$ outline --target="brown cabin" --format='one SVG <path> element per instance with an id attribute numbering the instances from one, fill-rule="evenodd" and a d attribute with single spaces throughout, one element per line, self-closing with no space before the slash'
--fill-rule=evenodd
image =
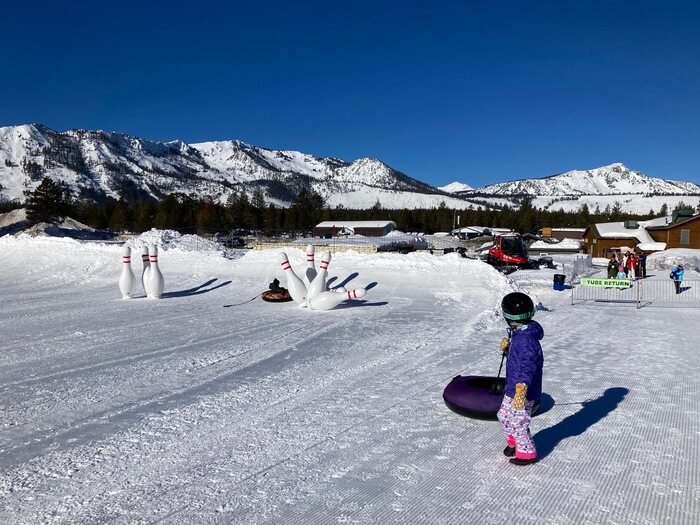
<path id="1" fill-rule="evenodd" d="M 608 257 L 610 252 L 618 250 L 623 247 L 634 249 L 641 243 L 650 244 L 659 243 L 660 249 L 681 248 L 700 249 L 700 215 L 693 215 L 691 210 L 676 210 L 670 219 L 665 222 L 662 218 L 641 222 L 630 220 L 619 223 L 607 223 L 590 225 L 584 232 L 584 251 L 595 257 Z M 612 229 L 615 233 L 604 232 L 607 227 L 618 225 Z"/>
<path id="2" fill-rule="evenodd" d="M 646 227 L 647 231 L 656 242 L 665 242 L 668 248 L 679 248 L 700 249 L 700 215 L 692 215 L 692 210 L 675 210 L 671 223 L 661 226 Z"/>

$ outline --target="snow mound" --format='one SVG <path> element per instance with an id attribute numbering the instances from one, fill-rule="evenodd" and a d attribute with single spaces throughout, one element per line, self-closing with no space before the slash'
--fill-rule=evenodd
<path id="1" fill-rule="evenodd" d="M 147 246 L 156 245 L 162 251 L 177 250 L 190 252 L 194 251 L 208 253 L 221 253 L 225 252 L 225 248 L 220 244 L 197 235 L 189 234 L 184 235 L 174 230 L 162 230 L 152 229 L 143 233 L 139 237 L 127 241 L 126 245 L 132 247 L 132 249 Z"/>
<path id="2" fill-rule="evenodd" d="M 20 231 L 28 227 L 31 223 L 27 220 L 26 213 L 26 208 L 19 208 L 0 215 L 0 236 L 7 234 L 12 234 Z"/>

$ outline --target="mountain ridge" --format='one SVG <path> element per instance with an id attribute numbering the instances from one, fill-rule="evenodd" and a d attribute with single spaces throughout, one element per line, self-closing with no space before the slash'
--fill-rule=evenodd
<path id="1" fill-rule="evenodd" d="M 677 204 L 681 197 L 700 196 L 700 186 L 691 182 L 673 181 L 650 177 L 619 162 L 588 170 L 575 170 L 534 179 L 520 179 L 476 188 L 457 182 L 438 188 L 402 173 L 376 158 L 362 157 L 351 162 L 333 157 L 324 158 L 297 151 L 268 149 L 238 140 L 210 141 L 189 144 L 180 140 L 160 142 L 122 133 L 99 130 L 75 129 L 57 132 L 41 124 L 0 127 L 0 199 L 22 201 L 47 175 L 61 182 L 74 198 L 98 201 L 108 198 L 143 198 L 160 199 L 171 193 L 180 192 L 225 203 L 230 194 L 244 192 L 251 196 L 260 189 L 267 203 L 288 207 L 302 187 L 320 193 L 328 205 L 362 209 L 380 205 L 385 208 L 429 208 L 444 205 L 450 208 L 517 206 L 522 196 L 531 196 L 539 207 L 554 208 L 559 205 L 571 208 L 619 196 L 626 208 L 637 195 L 658 195 L 673 196 Z M 650 200 L 642 204 L 658 210 L 659 202 Z"/>

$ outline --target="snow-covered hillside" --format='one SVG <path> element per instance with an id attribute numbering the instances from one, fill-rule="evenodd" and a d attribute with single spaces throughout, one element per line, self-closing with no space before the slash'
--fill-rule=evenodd
<path id="1" fill-rule="evenodd" d="M 491 185 L 479 188 L 477 192 L 496 195 L 504 195 L 525 194 L 538 197 L 576 195 L 641 194 L 684 194 L 691 193 L 700 194 L 700 186 L 692 183 L 677 183 L 647 176 L 638 171 L 631 170 L 619 162 L 610 165 L 588 170 L 575 170 L 553 176 L 537 179 L 517 180 L 505 183 Z"/>
<path id="2" fill-rule="evenodd" d="M 585 202 L 591 210 L 620 202 L 624 212 L 646 213 L 651 209 L 657 212 L 664 203 L 671 209 L 680 202 L 696 207 L 700 202 L 700 186 L 693 183 L 652 178 L 618 163 L 586 171 L 577 170 L 554 176 L 490 185 L 475 189 L 464 183 L 455 182 L 438 189 L 395 170 L 378 159 L 362 158 L 349 162 L 334 158 L 321 158 L 300 152 L 265 149 L 238 141 L 205 142 L 189 145 L 181 141 L 157 142 L 119 133 L 83 130 L 55 131 L 41 125 L 25 125 L 0 128 L 0 199 L 23 201 L 46 175 L 62 183 L 76 198 L 98 200 L 108 197 L 132 199 L 143 197 L 159 199 L 176 191 L 201 198 L 206 196 L 223 203 L 234 192 L 245 192 L 250 196 L 260 189 L 266 201 L 279 206 L 289 206 L 301 188 L 309 188 L 320 194 L 329 206 L 366 209 L 380 203 L 383 208 L 433 208 L 442 205 L 456 209 L 507 204 L 516 208 L 521 195 L 531 195 L 537 207 L 575 212 Z"/>
<path id="3" fill-rule="evenodd" d="M 480 201 L 496 206 L 506 204 L 518 208 L 518 200 L 524 195 L 531 196 L 535 207 L 552 211 L 562 209 L 567 212 L 577 212 L 585 203 L 591 212 L 598 208 L 602 211 L 608 206 L 612 209 L 618 203 L 624 213 L 645 214 L 652 210 L 657 214 L 664 204 L 670 209 L 674 209 L 679 203 L 697 208 L 700 203 L 700 186 L 691 182 L 673 181 L 650 177 L 638 171 L 631 170 L 619 162 L 610 165 L 588 170 L 574 170 L 562 174 L 535 179 L 525 179 L 490 185 L 465 191 L 455 190 L 456 194 L 464 198 L 476 198 Z"/>
<path id="4" fill-rule="evenodd" d="M 332 158 L 323 159 L 299 152 L 270 150 L 235 141 L 210 142 L 188 145 L 181 141 L 157 142 L 117 133 L 82 130 L 72 130 L 59 133 L 39 124 L 0 128 L 0 197 L 22 202 L 27 192 L 33 190 L 45 175 L 64 184 L 75 197 L 100 200 L 106 197 L 131 199 L 139 197 L 160 198 L 176 191 L 199 197 L 209 196 L 223 203 L 232 192 L 243 191 L 251 195 L 258 189 L 262 190 L 266 200 L 277 205 L 288 206 L 302 187 L 313 189 L 332 205 L 341 204 L 368 208 L 379 202 L 383 204 L 410 208 L 437 207 L 444 201 L 451 207 L 466 207 L 470 203 L 462 199 L 447 197 L 437 189 L 401 173 L 375 159 L 362 158 L 350 163 Z"/>
<path id="5" fill-rule="evenodd" d="M 439 189 L 445 192 L 449 193 L 453 193 L 469 191 L 475 189 L 467 184 L 459 182 L 453 182 L 445 186 L 439 187 Z"/>

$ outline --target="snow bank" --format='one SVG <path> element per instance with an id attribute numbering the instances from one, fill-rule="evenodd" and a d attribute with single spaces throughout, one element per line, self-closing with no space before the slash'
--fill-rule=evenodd
<path id="1" fill-rule="evenodd" d="M 191 252 L 195 251 L 206 253 L 221 253 L 226 251 L 224 246 L 216 242 L 209 240 L 197 235 L 189 234 L 183 235 L 176 231 L 172 230 L 159 230 L 154 228 L 146 232 L 142 233 L 139 237 L 129 240 L 125 244 L 133 249 L 140 249 L 141 247 L 155 245 L 162 251 L 177 250 Z"/>

